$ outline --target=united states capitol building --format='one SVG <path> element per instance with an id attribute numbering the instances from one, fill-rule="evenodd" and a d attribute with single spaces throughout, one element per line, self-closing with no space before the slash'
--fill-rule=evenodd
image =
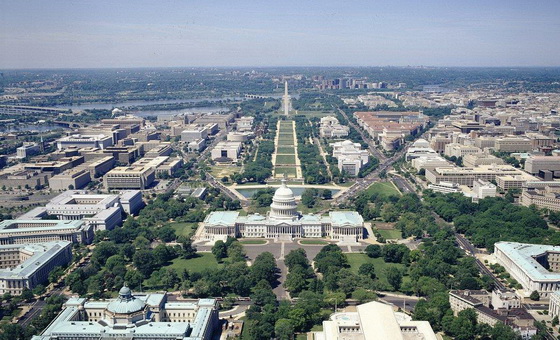
<path id="1" fill-rule="evenodd" d="M 203 222 L 204 231 L 203 238 L 209 241 L 224 239 L 229 236 L 234 237 L 282 239 L 327 237 L 345 242 L 356 242 L 362 240 L 364 233 L 363 218 L 359 213 L 350 211 L 329 212 L 329 216 L 323 216 L 310 214 L 304 215 L 297 211 L 297 204 L 293 191 L 287 186 L 284 178 L 282 184 L 276 191 L 273 197 L 270 211 L 267 215 L 255 214 L 240 217 L 238 212 L 226 211 L 219 211 L 210 213 Z"/>
<path id="2" fill-rule="evenodd" d="M 31 340 L 125 339 L 133 340 L 138 339 L 209 340 L 218 326 L 218 302 L 214 299 L 201 299 L 197 301 L 168 301 L 168 293 L 135 294 L 125 285 L 119 292 L 117 299 L 90 301 L 83 298 L 71 298 L 65 303 L 62 311 L 40 335 L 34 336 Z"/>

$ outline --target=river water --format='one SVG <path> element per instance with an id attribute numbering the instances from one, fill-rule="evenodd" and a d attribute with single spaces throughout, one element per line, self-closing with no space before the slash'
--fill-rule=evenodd
<path id="1" fill-rule="evenodd" d="M 220 98 L 210 98 L 188 99 L 159 100 L 140 100 L 119 102 L 107 103 L 85 103 L 73 105 L 56 105 L 57 108 L 70 109 L 74 111 L 82 111 L 88 109 L 103 109 L 124 108 L 134 106 L 142 106 L 160 104 L 194 103 L 198 103 L 204 101 L 215 102 L 231 100 L 242 100 L 242 97 L 222 97 Z"/>

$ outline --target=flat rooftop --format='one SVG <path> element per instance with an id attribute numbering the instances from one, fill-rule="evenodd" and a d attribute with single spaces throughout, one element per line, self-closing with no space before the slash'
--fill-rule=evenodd
<path id="1" fill-rule="evenodd" d="M 512 242 L 497 242 L 494 247 L 502 252 L 513 262 L 518 266 L 534 281 L 541 281 L 560 282 L 560 273 L 554 272 L 550 272 L 544 267 L 536 261 L 535 257 L 543 256 L 547 253 L 560 253 L 560 246 L 528 244 Z"/>

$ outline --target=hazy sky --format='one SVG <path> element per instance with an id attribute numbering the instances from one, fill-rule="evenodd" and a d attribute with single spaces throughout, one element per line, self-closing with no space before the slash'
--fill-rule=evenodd
<path id="1" fill-rule="evenodd" d="M 222 1 L 202 0 L 136 0 L 132 1 L 86 0 L 72 1 L 50 0 L 0 0 L 0 68 L 203 66 L 336 66 L 421 65 L 444 66 L 560 66 L 560 0 L 408 0 L 366 0 L 362 1 L 340 0 L 226 0 Z"/>

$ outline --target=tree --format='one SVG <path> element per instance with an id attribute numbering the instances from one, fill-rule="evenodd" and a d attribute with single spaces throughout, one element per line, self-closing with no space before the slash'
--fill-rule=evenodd
<path id="1" fill-rule="evenodd" d="M 195 248 L 192 244 L 192 241 L 189 239 L 187 239 L 182 242 L 182 257 L 186 259 L 189 259 L 195 256 L 197 251 L 196 246 Z"/>
<path id="2" fill-rule="evenodd" d="M 216 259 L 219 263 L 223 258 L 227 257 L 227 247 L 225 243 L 221 240 L 217 240 L 212 248 L 212 253 L 216 258 Z"/>
<path id="3" fill-rule="evenodd" d="M 254 282 L 258 282 L 262 280 L 266 280 L 268 282 L 272 285 L 276 280 L 276 274 L 278 270 L 276 266 L 276 262 L 274 256 L 269 252 L 265 252 L 260 254 L 256 257 L 254 262 L 251 268 L 251 274 L 253 278 Z"/>
<path id="4" fill-rule="evenodd" d="M 403 275 L 401 271 L 401 270 L 396 267 L 392 266 L 387 268 L 386 273 L 388 283 L 392 286 L 394 290 L 399 290 L 402 280 Z"/>
<path id="5" fill-rule="evenodd" d="M 382 254 L 382 249 L 380 245 L 368 245 L 365 249 L 365 251 L 368 257 L 373 258 L 377 258 L 381 256 Z"/>
<path id="6" fill-rule="evenodd" d="M 155 257 L 152 252 L 153 251 L 147 250 L 139 250 L 134 254 L 133 258 L 133 262 L 135 266 L 142 275 L 146 278 L 150 276 L 157 262 Z"/>
<path id="7" fill-rule="evenodd" d="M 539 301 L 540 299 L 540 295 L 537 290 L 533 291 L 530 295 L 530 299 L 534 301 Z"/>
<path id="8" fill-rule="evenodd" d="M 373 292 L 367 290 L 363 288 L 357 288 L 352 294 L 352 298 L 358 300 L 359 303 L 363 303 L 375 300 L 377 299 L 377 295 Z"/>
<path id="9" fill-rule="evenodd" d="M 22 300 L 23 300 L 27 302 L 31 301 L 34 297 L 34 295 L 32 291 L 26 287 L 24 287 L 20 296 Z"/>
<path id="10" fill-rule="evenodd" d="M 175 240 L 176 239 L 176 235 L 175 231 L 172 227 L 168 226 L 160 227 L 157 231 L 157 237 L 164 242 L 171 242 Z"/>
<path id="11" fill-rule="evenodd" d="M 372 279 L 374 279 L 376 278 L 375 269 L 374 265 L 371 263 L 363 263 L 359 268 L 358 274 L 363 275 Z"/>
<path id="12" fill-rule="evenodd" d="M 277 339 L 282 340 L 289 340 L 293 339 L 294 331 L 294 327 L 293 323 L 291 319 L 279 319 L 275 324 L 275 332 Z"/>
<path id="13" fill-rule="evenodd" d="M 309 208 L 312 208 L 316 203 L 317 202 L 318 190 L 314 188 L 310 188 L 312 189 L 306 189 L 303 193 L 301 197 L 301 200 L 302 204 L 303 204 Z"/>
<path id="14" fill-rule="evenodd" d="M 403 244 L 387 244 L 382 249 L 382 253 L 383 257 L 386 262 L 395 263 L 408 263 L 408 256 L 411 250 Z"/>
<path id="15" fill-rule="evenodd" d="M 324 189 L 322 193 L 322 197 L 324 200 L 328 200 L 332 199 L 332 191 L 329 189 Z"/>

